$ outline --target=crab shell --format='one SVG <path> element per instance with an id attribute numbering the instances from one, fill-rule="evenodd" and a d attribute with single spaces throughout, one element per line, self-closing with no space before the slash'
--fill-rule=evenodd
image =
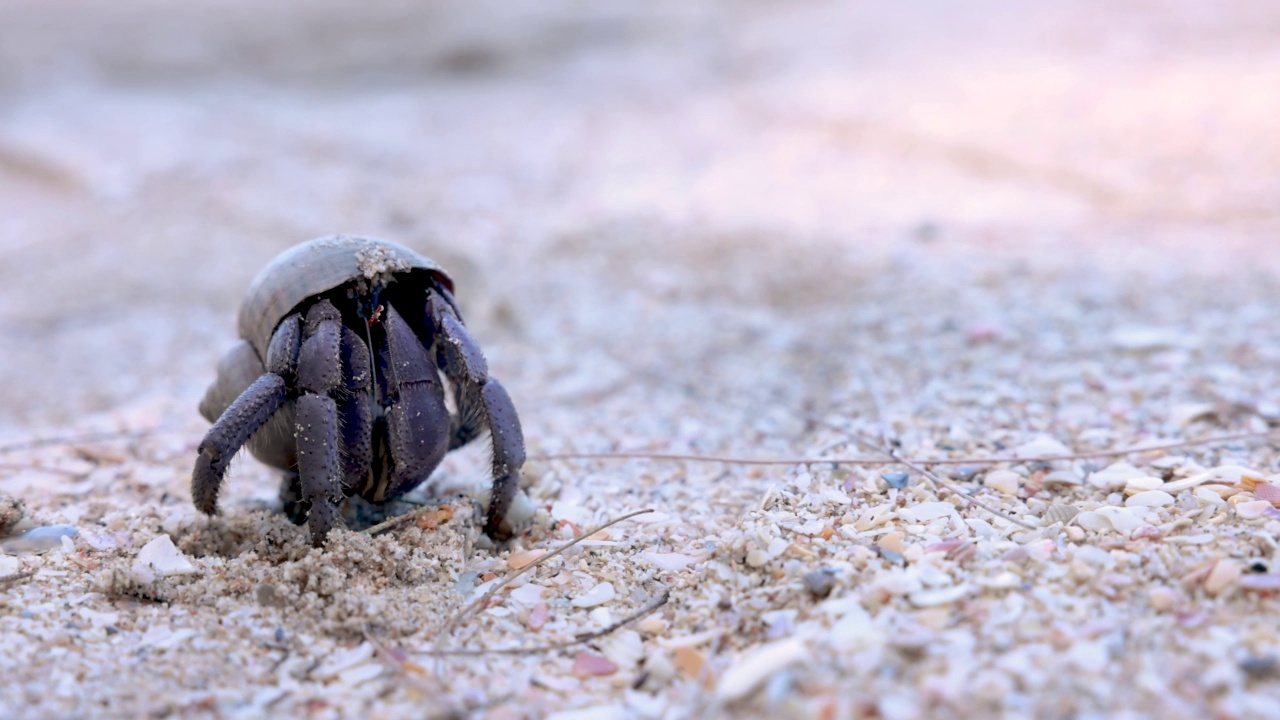
<path id="1" fill-rule="evenodd" d="M 383 286 L 393 282 L 426 282 L 428 274 L 452 293 L 454 285 L 448 274 L 432 260 L 404 246 L 386 240 L 350 235 L 334 235 L 315 239 L 285 250 L 261 270 L 251 283 L 239 310 L 238 325 L 241 340 L 219 360 L 216 377 L 199 405 L 199 412 L 210 422 L 215 421 L 229 405 L 265 371 L 264 359 L 273 333 L 280 322 L 308 299 L 349 283 L 367 287 Z M 294 415 L 290 402 L 274 415 L 247 443 L 252 454 L 264 463 L 283 469 L 291 467 L 295 461 L 292 439 Z"/>

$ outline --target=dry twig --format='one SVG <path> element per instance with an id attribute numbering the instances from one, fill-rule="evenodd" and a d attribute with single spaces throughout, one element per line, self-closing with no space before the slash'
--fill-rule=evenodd
<path id="1" fill-rule="evenodd" d="M 16 582 L 32 577 L 36 573 L 29 571 L 24 571 L 1 577 L 0 578 L 0 589 L 5 589 Z"/>
<path id="2" fill-rule="evenodd" d="M 881 452 L 890 457 L 915 470 L 937 487 L 943 487 L 954 493 L 967 504 L 983 509 L 995 516 L 1000 517 L 1022 527 L 1034 530 L 1036 526 L 967 494 L 960 488 L 913 461 L 902 459 L 898 453 L 898 449 L 901 443 L 893 436 L 886 419 L 886 413 L 883 400 L 878 387 L 873 381 L 869 371 L 864 367 L 859 368 L 863 382 L 872 398 L 880 434 Z M 872 444 L 855 437 L 851 439 L 866 447 Z"/>
<path id="3" fill-rule="evenodd" d="M 396 516 L 375 525 L 360 531 L 362 534 L 375 535 L 398 526 L 418 517 L 420 515 L 429 510 L 433 511 L 439 508 L 434 505 L 425 505 Z"/>
<path id="4" fill-rule="evenodd" d="M 512 647 L 485 649 L 481 648 L 464 648 L 418 651 L 422 654 L 433 656 L 479 656 L 495 654 L 512 655 L 538 654 L 565 649 L 586 643 L 612 633 L 646 616 L 666 604 L 670 597 L 670 590 L 665 588 L 658 595 L 640 609 L 605 627 L 591 632 L 578 634 L 571 640 L 543 645 L 526 647 Z"/>
<path id="5" fill-rule="evenodd" d="M 1134 448 L 1092 451 L 1060 455 L 1025 457 L 1008 456 L 949 458 L 938 459 L 897 457 L 896 459 L 856 457 L 790 457 L 760 458 L 682 453 L 660 453 L 641 451 L 628 451 L 585 453 L 554 453 L 528 456 L 530 461 L 611 460 L 649 460 L 683 462 L 699 462 L 746 465 L 809 465 L 820 464 L 866 466 L 879 466 L 914 463 L 921 465 L 982 465 L 1006 463 L 1026 463 L 1064 461 L 1123 456 L 1240 441 L 1280 437 L 1279 429 L 1257 432 L 1246 432 L 1205 437 Z"/>
<path id="6" fill-rule="evenodd" d="M 440 634 L 449 634 L 461 620 L 481 607 L 491 598 L 516 579 L 538 567 L 599 532 L 628 519 L 655 511 L 651 509 L 643 509 L 620 516 L 582 533 L 581 535 L 540 557 L 496 584 L 480 597 L 465 607 L 451 618 L 440 631 Z"/>

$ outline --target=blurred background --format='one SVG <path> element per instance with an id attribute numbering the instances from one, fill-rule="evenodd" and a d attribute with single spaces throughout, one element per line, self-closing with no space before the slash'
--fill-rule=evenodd
<path id="1" fill-rule="evenodd" d="M 276 252 L 306 238 L 345 230 L 389 237 L 425 250 L 457 274 L 464 311 L 522 406 L 603 392 L 624 379 L 725 356 L 741 339 L 780 338 L 768 362 L 826 378 L 857 343 L 837 340 L 878 323 L 870 308 L 887 292 L 937 293 L 908 268 L 930 262 L 963 286 L 995 262 L 1070 264 L 1135 273 L 1135 288 L 1161 266 L 1228 279 L 1226 284 L 1196 286 L 1209 299 L 1273 277 L 1280 223 L 1280 9 L 1268 2 L 1046 0 L 1037 3 L 780 0 L 619 3 L 541 0 L 308 3 L 6 0 L 0 6 L 0 334 L 5 380 L 0 386 L 0 434 L 17 437 L 107 412 L 197 420 L 191 408 L 234 334 L 234 310 L 251 276 Z M 831 325 L 808 328 L 753 311 L 793 308 L 815 323 L 814 306 L 831 311 Z M 683 379 L 717 393 L 705 364 Z"/>

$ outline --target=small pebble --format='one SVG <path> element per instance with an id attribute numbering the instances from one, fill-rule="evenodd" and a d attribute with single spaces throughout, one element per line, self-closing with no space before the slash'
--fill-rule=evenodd
<path id="1" fill-rule="evenodd" d="M 137 574 L 144 575 L 151 573 L 158 575 L 171 575 L 190 574 L 196 572 L 195 566 L 177 549 L 168 534 L 162 534 L 146 544 L 139 552 L 135 560 L 134 569 Z"/>
<path id="2" fill-rule="evenodd" d="M 1225 558 L 1217 562 L 1204 582 L 1205 589 L 1208 594 L 1215 597 L 1229 590 L 1240 580 L 1242 573 L 1242 568 L 1239 563 L 1229 558 Z"/>
<path id="3" fill-rule="evenodd" d="M 816 600 L 824 599 L 830 595 L 835 586 L 835 571 L 828 568 L 821 568 L 807 573 L 802 577 L 802 582 L 809 594 Z"/>
<path id="4" fill-rule="evenodd" d="M 510 554 L 507 559 L 507 564 L 510 569 L 515 570 L 522 569 L 547 553 L 546 549 L 533 549 L 529 550 L 517 551 Z"/>
<path id="5" fill-rule="evenodd" d="M 549 609 L 546 603 L 539 602 L 530 611 L 525 621 L 526 627 L 535 631 L 539 630 L 545 625 L 549 618 Z"/>
<path id="6" fill-rule="evenodd" d="M 1014 472 L 1006 470 L 996 470 L 986 474 L 983 480 L 983 485 L 1006 495 L 1017 495 L 1021 480 L 1021 476 Z"/>
<path id="7" fill-rule="evenodd" d="M 1259 575 L 1248 575 L 1244 576 L 1239 580 L 1238 585 L 1242 590 L 1246 590 L 1260 592 L 1280 592 L 1280 574 L 1263 574 Z"/>
<path id="8" fill-rule="evenodd" d="M 1057 470 L 1048 473 L 1041 478 L 1042 484 L 1046 486 L 1053 485 L 1064 485 L 1073 486 L 1082 484 L 1082 479 L 1078 474 L 1072 471 L 1061 470 Z"/>
<path id="9" fill-rule="evenodd" d="M 1071 449 L 1060 442 L 1048 436 L 1043 436 L 1014 448 L 1013 453 L 1018 458 L 1035 458 L 1068 455 L 1072 453 Z"/>
<path id="10" fill-rule="evenodd" d="M 616 593 L 612 582 L 601 582 L 582 594 L 574 598 L 571 602 L 571 606 L 582 608 L 596 607 L 615 599 Z"/>
<path id="11" fill-rule="evenodd" d="M 1261 501 L 1266 501 L 1272 503 L 1273 505 L 1280 506 L 1280 486 L 1267 482 L 1261 482 L 1254 487 L 1253 492 L 1256 498 Z"/>
<path id="12" fill-rule="evenodd" d="M 894 564 L 905 564 L 905 558 L 903 554 L 899 552 L 883 548 L 876 546 L 879 555 L 886 560 Z"/>
<path id="13" fill-rule="evenodd" d="M 640 635 L 636 630 L 622 629 L 597 640 L 597 644 L 601 654 L 621 668 L 625 668 L 629 670 L 636 668 L 645 655 L 644 645 Z"/>
<path id="14" fill-rule="evenodd" d="M 705 658 L 702 653 L 692 646 L 681 646 L 674 649 L 673 653 L 674 663 L 677 669 L 685 676 L 692 679 L 699 678 L 705 665 Z"/>
<path id="15" fill-rule="evenodd" d="M 948 502 L 940 501 L 915 503 L 898 510 L 898 516 L 908 522 L 924 522 L 948 516 L 956 513 L 955 506 Z"/>
<path id="16" fill-rule="evenodd" d="M 265 582 L 258 585 L 256 591 L 256 599 L 259 605 L 266 607 L 280 607 L 285 605 L 285 599 L 280 593 L 273 583 Z"/>
<path id="17" fill-rule="evenodd" d="M 655 614 L 647 617 L 641 620 L 636 624 L 636 628 L 640 631 L 649 634 L 657 634 L 665 632 L 668 627 L 667 622 L 661 617 Z"/>
<path id="18" fill-rule="evenodd" d="M 1079 514 L 1079 509 L 1073 505 L 1056 503 L 1046 508 L 1043 519 L 1044 524 L 1049 525 L 1056 523 L 1066 523 L 1070 521 Z"/>
<path id="19" fill-rule="evenodd" d="M 618 671 L 618 665 L 607 658 L 587 651 L 580 651 L 575 657 L 572 668 L 572 673 L 576 676 L 581 677 L 604 676 L 612 675 Z"/>
<path id="20" fill-rule="evenodd" d="M 50 525 L 34 528 L 17 536 L 0 540 L 0 549 L 6 552 L 14 554 L 29 553 L 42 553 L 63 547 L 62 538 L 77 534 L 77 528 L 66 525 Z"/>
<path id="21" fill-rule="evenodd" d="M 744 698 L 751 694 L 774 676 L 787 668 L 804 660 L 810 654 L 801 640 L 793 638 L 764 644 L 747 652 L 725 671 L 716 686 L 716 698 L 722 702 L 733 702 Z"/>
<path id="22" fill-rule="evenodd" d="M 1164 484 L 1162 479 L 1149 476 L 1144 476 L 1131 479 L 1127 481 L 1124 488 L 1124 492 L 1128 495 L 1135 495 L 1142 492 L 1160 489 Z"/>
<path id="23" fill-rule="evenodd" d="M 1126 500 L 1125 505 L 1129 507 L 1162 507 L 1171 505 L 1175 502 L 1175 498 L 1169 493 L 1158 490 L 1146 490 L 1133 495 Z"/>
<path id="24" fill-rule="evenodd" d="M 546 588 L 532 583 L 527 583 L 509 591 L 508 597 L 515 602 L 525 605 L 531 605 L 535 604 L 541 600 Z"/>
<path id="25" fill-rule="evenodd" d="M 881 478 L 892 488 L 899 489 L 906 487 L 909 477 L 908 473 L 902 472 L 886 472 L 881 474 Z"/>
<path id="26" fill-rule="evenodd" d="M 1248 656 L 1239 662 L 1240 669 L 1253 680 L 1264 680 L 1277 677 L 1280 673 L 1280 662 L 1274 654 L 1269 654 L 1260 656 Z"/>
<path id="27" fill-rule="evenodd" d="M 1271 502 L 1264 500 L 1255 500 L 1238 503 L 1235 507 L 1235 511 L 1238 516 L 1243 519 L 1250 520 L 1265 517 L 1269 509 L 1273 507 Z"/>
<path id="28" fill-rule="evenodd" d="M 1150 590 L 1148 594 L 1148 603 L 1152 609 L 1158 612 L 1167 612 L 1175 607 L 1180 597 L 1179 593 L 1171 588 L 1165 587 L 1158 587 Z"/>
<path id="29" fill-rule="evenodd" d="M 1125 462 L 1117 462 L 1098 471 L 1089 474 L 1086 479 L 1089 484 L 1099 489 L 1119 489 L 1125 487 L 1129 481 L 1149 476 L 1148 474 Z"/>
<path id="30" fill-rule="evenodd" d="M 876 543 L 882 550 L 888 550 L 897 553 L 902 553 L 906 550 L 903 541 L 904 537 L 902 533 L 894 531 L 885 534 L 878 539 Z"/>

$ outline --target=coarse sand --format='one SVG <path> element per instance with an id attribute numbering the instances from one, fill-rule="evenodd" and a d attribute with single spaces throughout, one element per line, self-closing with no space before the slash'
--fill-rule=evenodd
<path id="1" fill-rule="evenodd" d="M 1002 3 L 316 3 L 86 3 L 74 14 L 26 0 L 8 4 L 0 33 L 0 718 L 162 717 L 557 718 L 1280 718 L 1280 319 L 1280 91 L 1280 9 L 1248 2 L 1129 5 L 1051 0 L 1015 10 Z M 279 511 L 279 475 L 242 454 L 230 467 L 216 518 L 196 513 L 188 485 L 204 422 L 194 409 L 222 353 L 234 342 L 236 305 L 255 272 L 290 244 L 334 232 L 360 232 L 413 245 L 453 273 L 464 318 L 520 411 L 529 451 L 523 500 L 533 513 L 514 540 L 496 547 L 479 533 L 487 470 L 484 442 L 451 454 L 424 488 L 381 514 L 415 513 L 381 533 L 340 531 L 320 550 Z M 575 538 L 581 542 L 501 587 L 502 581 Z M 650 510 L 592 535 L 589 528 L 639 509 Z M 693 456 L 682 459 L 599 456 L 619 452 Z"/>

